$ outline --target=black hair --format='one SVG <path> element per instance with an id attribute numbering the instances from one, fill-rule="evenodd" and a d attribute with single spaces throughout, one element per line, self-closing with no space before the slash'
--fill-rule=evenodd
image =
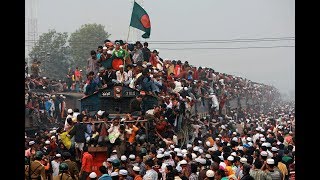
<path id="1" fill-rule="evenodd" d="M 149 165 L 147 166 L 151 167 L 155 164 L 154 163 L 152 159 L 149 159 L 145 161 L 145 165 Z"/>
<path id="2" fill-rule="evenodd" d="M 144 42 L 143 46 L 144 44 L 144 46 L 148 46 L 148 42 Z"/>
<path id="3" fill-rule="evenodd" d="M 258 169 L 262 169 L 260 168 L 264 165 L 263 164 L 261 160 L 257 158 L 254 163 L 255 168 Z"/>
<path id="4" fill-rule="evenodd" d="M 99 47 L 98 45 L 98 49 L 102 49 L 104 47 L 100 45 Z"/>
<path id="5" fill-rule="evenodd" d="M 90 55 L 96 55 L 96 51 L 95 50 L 91 50 Z"/>
<path id="6" fill-rule="evenodd" d="M 197 171 L 197 164 L 193 163 L 191 165 L 191 173 L 196 173 Z"/>

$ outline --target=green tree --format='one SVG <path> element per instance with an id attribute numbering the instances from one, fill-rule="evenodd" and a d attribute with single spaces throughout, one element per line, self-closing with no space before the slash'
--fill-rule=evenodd
<path id="1" fill-rule="evenodd" d="M 105 39 L 109 38 L 111 36 L 105 31 L 105 27 L 103 25 L 94 23 L 95 24 L 87 24 L 83 25 L 77 30 L 71 34 L 69 41 L 72 53 L 72 56 L 74 60 L 75 66 L 77 66 L 85 71 L 86 67 L 86 61 L 90 56 L 90 51 L 92 50 L 96 50 L 98 46 L 103 44 Z"/>
<path id="2" fill-rule="evenodd" d="M 41 71 L 40 75 L 48 77 L 52 79 L 62 79 L 65 77 L 68 68 L 72 62 L 71 55 L 70 57 L 71 49 L 66 46 L 68 35 L 66 32 L 62 33 L 58 33 L 54 30 L 49 30 L 48 34 L 47 32 L 40 35 L 39 40 L 35 44 L 35 45 L 29 54 L 30 59 L 36 59 L 42 63 L 40 67 Z"/>

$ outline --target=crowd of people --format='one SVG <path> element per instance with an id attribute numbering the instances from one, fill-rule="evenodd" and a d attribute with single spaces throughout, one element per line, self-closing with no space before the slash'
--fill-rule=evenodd
<path id="1" fill-rule="evenodd" d="M 162 59 L 159 50 L 150 51 L 147 43 L 127 44 L 120 40 L 113 42 L 106 40 L 103 45 L 90 52 L 91 57 L 87 60 L 86 77 L 82 77 L 82 71 L 77 68 L 73 70 L 69 69 L 66 80 L 53 82 L 44 77 L 34 68 L 30 76 L 26 71 L 26 117 L 43 126 L 35 133 L 26 133 L 25 142 L 25 178 L 56 179 L 158 179 L 201 179 L 238 179 L 294 179 L 295 165 L 295 112 L 294 103 L 283 102 L 276 88 L 266 85 L 253 82 L 244 78 L 218 72 L 208 67 L 194 67 L 186 61 Z M 85 96 L 89 96 L 100 89 L 116 85 L 123 85 L 140 91 L 139 95 L 129 104 L 131 110 L 124 116 L 110 117 L 108 112 L 101 110 L 91 114 L 85 110 L 71 109 L 65 102 L 65 96 L 55 93 L 71 91 L 83 92 Z M 107 147 L 105 160 L 97 170 L 92 169 L 95 159 L 88 149 L 92 147 Z M 152 109 L 143 108 L 145 94 L 156 96 L 160 102 Z M 206 108 L 205 103 L 208 103 L 208 112 L 205 116 L 201 116 L 193 109 L 196 103 L 200 104 L 199 108 Z M 238 106 L 234 108 L 229 104 L 231 99 L 239 101 L 244 98 L 247 100 L 245 107 Z M 118 66 L 116 71 L 111 62 L 115 59 L 121 59 L 124 63 Z M 188 130 L 187 137 L 181 138 L 182 130 Z M 36 89 L 46 90 L 41 94 L 32 91 Z M 35 60 L 34 65 L 40 65 Z"/>

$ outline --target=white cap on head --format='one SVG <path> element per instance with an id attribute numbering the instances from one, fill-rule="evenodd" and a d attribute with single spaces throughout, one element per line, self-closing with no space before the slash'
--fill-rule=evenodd
<path id="1" fill-rule="evenodd" d="M 95 172 L 91 172 L 89 175 L 89 178 L 97 178 L 97 174 Z"/>
<path id="2" fill-rule="evenodd" d="M 156 158 L 157 157 L 159 159 L 163 158 L 164 156 L 164 154 L 157 154 Z"/>
<path id="3" fill-rule="evenodd" d="M 135 155 L 134 154 L 130 154 L 129 157 L 129 159 L 135 159 Z"/>
<path id="4" fill-rule="evenodd" d="M 177 152 L 181 149 L 179 148 L 174 148 L 174 151 Z"/>
<path id="5" fill-rule="evenodd" d="M 44 144 L 49 145 L 50 143 L 50 141 L 48 140 L 44 142 L 46 143 Z"/>
<path id="6" fill-rule="evenodd" d="M 261 146 L 263 146 L 267 147 L 267 143 L 262 143 Z"/>
<path id="7" fill-rule="evenodd" d="M 232 141 L 237 142 L 238 142 L 238 138 L 237 137 L 233 137 L 232 140 Z"/>
<path id="8" fill-rule="evenodd" d="M 248 145 L 252 147 L 253 145 L 253 143 L 252 142 L 248 142 Z"/>
<path id="9" fill-rule="evenodd" d="M 67 112 L 68 114 L 73 113 L 73 110 L 72 109 L 68 109 Z"/>
<path id="10" fill-rule="evenodd" d="M 127 159 L 128 158 L 124 155 L 122 155 L 120 159 L 122 161 L 126 161 Z"/>
<path id="11" fill-rule="evenodd" d="M 212 170 L 207 170 L 206 172 L 206 176 L 209 177 L 214 177 L 214 171 Z"/>
<path id="12" fill-rule="evenodd" d="M 243 146 L 238 146 L 238 150 L 242 150 L 243 152 Z"/>
<path id="13" fill-rule="evenodd" d="M 272 146 L 271 151 L 276 152 L 280 149 L 277 149 L 279 148 L 273 147 Z"/>
<path id="14" fill-rule="evenodd" d="M 138 166 L 134 166 L 133 169 L 133 171 L 138 171 L 139 173 L 140 169 Z"/>
<path id="15" fill-rule="evenodd" d="M 232 161 L 234 161 L 234 157 L 232 156 L 228 156 L 227 160 Z"/>
<path id="16" fill-rule="evenodd" d="M 193 147 L 193 151 L 199 152 L 197 151 L 199 151 L 199 147 L 198 146 L 194 146 L 196 147 Z"/>
<path id="17" fill-rule="evenodd" d="M 30 141 L 29 144 L 30 147 L 32 145 L 35 144 L 35 141 Z"/>
<path id="18" fill-rule="evenodd" d="M 200 140 L 198 140 L 198 143 L 201 144 L 203 142 Z"/>
<path id="19" fill-rule="evenodd" d="M 191 144 L 187 144 L 187 148 L 191 148 L 193 146 Z"/>
<path id="20" fill-rule="evenodd" d="M 177 153 L 178 158 L 179 157 L 183 157 L 183 154 L 181 153 Z"/>
<path id="21" fill-rule="evenodd" d="M 217 138 L 214 139 L 217 141 L 219 141 L 221 139 L 217 137 Z"/>
<path id="22" fill-rule="evenodd" d="M 170 152 L 166 151 L 164 152 L 164 156 L 170 156 Z"/>
<path id="23" fill-rule="evenodd" d="M 201 155 L 203 153 L 203 149 L 199 149 L 198 153 L 199 152 Z"/>
<path id="24" fill-rule="evenodd" d="M 247 159 L 245 158 L 241 158 L 240 161 L 242 163 L 247 163 Z"/>
<path id="25" fill-rule="evenodd" d="M 271 144 L 272 143 L 267 142 L 266 145 L 267 148 L 272 147 Z"/>
<path id="26" fill-rule="evenodd" d="M 103 49 L 103 50 L 107 50 L 108 48 L 104 46 Z"/>
<path id="27" fill-rule="evenodd" d="M 232 156 L 237 156 L 236 152 L 232 152 L 231 155 Z"/>
<path id="28" fill-rule="evenodd" d="M 206 159 L 202 158 L 198 158 L 200 159 L 198 160 L 200 164 L 205 165 L 206 163 Z"/>
<path id="29" fill-rule="evenodd" d="M 115 149 L 111 152 L 113 153 L 117 153 L 117 150 Z"/>
<path id="30" fill-rule="evenodd" d="M 55 136 L 51 136 L 51 139 L 57 138 Z"/>
<path id="31" fill-rule="evenodd" d="M 109 175 L 112 176 L 110 177 L 117 176 L 120 174 L 118 172 L 113 172 Z"/>
<path id="32" fill-rule="evenodd" d="M 231 146 L 231 145 L 228 141 L 227 146 Z"/>
<path id="33" fill-rule="evenodd" d="M 182 150 L 181 151 L 182 154 L 187 154 L 189 152 L 185 149 L 184 149 Z"/>
<path id="34" fill-rule="evenodd" d="M 218 156 L 222 162 L 224 160 L 223 156 Z"/>
<path id="35" fill-rule="evenodd" d="M 265 157 L 269 155 L 268 154 L 266 151 L 262 151 L 261 150 L 260 155 Z"/>
<path id="36" fill-rule="evenodd" d="M 259 131 L 264 132 L 265 130 L 261 128 L 261 130 Z"/>
<path id="37" fill-rule="evenodd" d="M 123 68 L 124 66 L 123 65 L 119 65 L 119 68 Z"/>
<path id="38" fill-rule="evenodd" d="M 226 128 L 225 125 L 221 125 L 221 128 L 224 129 Z"/>
<path id="39" fill-rule="evenodd" d="M 259 134 L 260 139 L 261 138 L 265 136 L 263 134 Z"/>
<path id="40" fill-rule="evenodd" d="M 123 176 L 128 175 L 128 171 L 124 169 L 120 169 L 122 170 L 119 170 L 119 174 L 121 175 L 125 175 Z"/>
<path id="41" fill-rule="evenodd" d="M 173 149 L 176 147 L 174 145 L 170 145 L 170 148 Z"/>
<path id="42" fill-rule="evenodd" d="M 180 165 L 186 165 L 187 163 L 187 161 L 185 160 L 181 160 L 180 163 Z"/>
<path id="43" fill-rule="evenodd" d="M 61 154 L 56 154 L 55 156 L 59 158 L 61 157 Z"/>
<path id="44" fill-rule="evenodd" d="M 272 132 L 272 130 L 270 129 L 266 130 L 269 132 Z"/>
<path id="45" fill-rule="evenodd" d="M 261 138 L 260 140 L 261 142 L 265 142 L 267 140 L 265 138 Z"/>
<path id="46" fill-rule="evenodd" d="M 237 133 L 235 132 L 233 132 L 233 135 L 237 135 Z"/>
<path id="47" fill-rule="evenodd" d="M 252 140 L 252 138 L 251 137 L 247 137 L 247 139 L 246 140 L 251 142 Z"/>
<path id="48" fill-rule="evenodd" d="M 211 147 L 211 145 L 210 141 L 206 141 L 206 145 L 209 147 Z"/>
<path id="49" fill-rule="evenodd" d="M 275 164 L 274 159 L 267 159 L 267 164 L 271 164 L 269 165 Z"/>
<path id="50" fill-rule="evenodd" d="M 278 140 L 277 145 L 280 145 L 282 143 L 279 141 Z"/>
<path id="51" fill-rule="evenodd" d="M 211 155 L 210 154 L 206 154 L 205 157 L 209 159 L 211 159 Z"/>

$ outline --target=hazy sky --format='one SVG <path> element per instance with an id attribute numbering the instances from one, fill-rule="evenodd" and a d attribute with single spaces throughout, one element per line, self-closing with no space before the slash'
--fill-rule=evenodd
<path id="1" fill-rule="evenodd" d="M 209 40 L 253 39 L 266 38 L 295 37 L 295 0 L 290 0 L 136 0 L 141 3 L 148 13 L 151 20 L 151 37 L 146 41 L 176 41 Z M 149 43 L 150 49 L 160 49 L 160 57 L 175 59 L 184 61 L 188 60 L 190 64 L 201 66 L 213 67 L 217 71 L 244 77 L 250 80 L 276 86 L 283 93 L 294 92 L 295 86 L 295 47 L 261 48 L 239 49 L 207 49 L 214 48 L 278 46 L 295 46 L 295 40 L 288 40 L 284 41 L 248 42 L 193 44 L 174 44 L 168 45 Z M 104 25 L 111 36 L 111 40 L 127 38 L 129 24 L 132 8 L 132 0 L 40 0 L 34 0 L 36 9 L 38 33 L 48 32 L 49 29 L 54 29 L 59 32 L 73 32 L 82 25 L 88 23 L 96 23 Z M 142 40 L 140 31 L 131 31 L 129 41 Z M 29 4 L 30 0 L 26 0 L 26 19 L 29 15 Z M 26 23 L 26 33 L 28 29 L 28 23 Z M 171 50 L 175 48 L 187 50 Z M 207 48 L 205 49 L 191 49 L 193 48 Z"/>

